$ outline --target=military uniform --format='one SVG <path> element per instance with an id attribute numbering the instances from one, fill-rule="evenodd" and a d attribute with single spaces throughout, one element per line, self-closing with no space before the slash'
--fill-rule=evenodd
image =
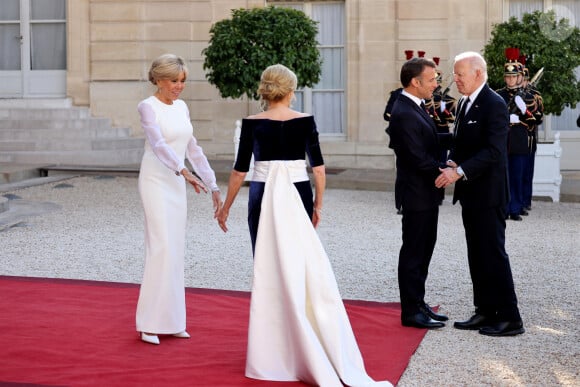
<path id="1" fill-rule="evenodd" d="M 429 114 L 433 120 L 437 128 L 438 133 L 450 133 L 450 125 L 454 124 L 455 118 L 454 112 L 456 111 L 457 100 L 449 95 L 449 86 L 444 91 L 442 88 L 442 73 L 438 70 L 438 75 L 437 79 L 438 85 L 434 91 L 431 99 L 424 101 Z M 444 164 L 447 160 L 447 150 L 443 150 L 441 156 L 441 160 Z M 432 58 L 436 64 L 439 65 L 439 58 L 437 57 Z"/>
<path id="2" fill-rule="evenodd" d="M 513 220 L 522 220 L 521 215 L 528 213 L 524 211 L 524 178 L 526 171 L 526 167 L 530 152 L 529 132 L 533 130 L 536 123 L 536 119 L 532 113 L 536 108 L 536 102 L 533 95 L 522 88 L 517 86 L 511 88 L 507 87 L 497 90 L 497 93 L 502 96 L 507 105 L 510 116 L 510 123 L 508 137 L 508 157 L 510 200 L 508 206 L 507 213 L 509 218 Z M 519 54 L 519 49 L 506 49 L 506 56 L 508 60 L 504 67 L 504 76 L 519 76 L 523 77 L 523 68 L 522 64 L 518 62 Z"/>
<path id="3" fill-rule="evenodd" d="M 384 120 L 388 122 L 390 121 L 391 112 L 394 104 L 398 97 L 401 93 L 404 88 L 400 87 L 391 91 L 383 115 Z M 405 50 L 406 61 L 412 59 L 413 55 L 414 55 L 413 50 Z M 388 135 L 389 133 L 389 129 L 388 126 L 385 130 Z"/>
<path id="4" fill-rule="evenodd" d="M 528 159 L 525 165 L 523 195 L 523 204 L 524 210 L 530 211 L 533 192 L 533 179 L 535 164 L 535 157 L 537 148 L 538 128 L 543 120 L 544 109 L 542 96 L 537 89 L 535 89 L 533 85 L 527 84 L 523 88 L 532 95 L 534 99 L 534 106 L 531 106 L 533 110 L 531 111 L 535 119 L 533 126 L 528 132 L 528 140 L 529 150 Z M 526 84 L 529 79 L 529 70 L 524 67 L 524 81 Z"/>
<path id="5" fill-rule="evenodd" d="M 426 106 L 437 127 L 438 133 L 450 133 L 449 127 L 455 120 L 454 112 L 456 108 L 457 100 L 447 94 L 443 94 L 442 87 L 439 85 L 433 93 L 433 98 L 425 101 Z"/>
<path id="6" fill-rule="evenodd" d="M 384 113 L 383 112 L 383 117 L 386 122 L 390 121 L 391 112 L 394 104 L 398 97 L 401 93 L 403 89 L 402 87 L 394 90 L 390 92 L 390 96 L 387 102 Z M 388 127 L 384 130 L 388 133 Z"/>

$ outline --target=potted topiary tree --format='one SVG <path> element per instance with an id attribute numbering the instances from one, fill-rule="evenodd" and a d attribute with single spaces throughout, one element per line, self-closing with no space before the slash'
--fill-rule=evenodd
<path id="1" fill-rule="evenodd" d="M 208 82 L 216 87 L 223 98 L 239 98 L 244 96 L 254 100 L 259 99 L 256 93 L 262 71 L 269 65 L 280 63 L 294 71 L 298 79 L 298 87 L 311 87 L 319 82 L 322 63 L 316 37 L 318 32 L 317 23 L 301 11 L 289 8 L 269 6 L 264 8 L 242 9 L 232 9 L 232 18 L 218 21 L 210 28 L 210 39 L 208 45 L 202 52 L 205 57 L 203 66 Z M 237 120 L 234 136 L 234 152 L 237 156 L 242 121 Z M 245 179 L 251 179 L 252 168 Z"/>
<path id="2" fill-rule="evenodd" d="M 484 47 L 483 54 L 488 64 L 489 83 L 492 88 L 497 89 L 503 86 L 503 70 L 505 61 L 504 50 L 508 47 L 518 47 L 522 53 L 529 57 L 526 64 L 532 76 L 543 68 L 542 78 L 537 86 L 542 95 L 544 104 L 544 114 L 560 115 L 566 106 L 574 108 L 580 100 L 580 81 L 576 78 L 575 70 L 580 62 L 580 29 L 571 26 L 568 19 L 558 19 L 552 10 L 544 13 L 539 11 L 524 14 L 521 21 L 512 17 L 508 21 L 494 26 L 491 39 Z M 550 196 L 554 202 L 559 201 L 561 180 L 560 161 L 562 150 L 560 146 L 560 132 L 555 132 L 554 141 L 539 143 L 537 147 L 533 180 L 533 196 Z"/>
<path id="3" fill-rule="evenodd" d="M 222 98 L 239 98 L 245 95 L 251 99 L 257 99 L 256 91 L 262 71 L 269 65 L 280 63 L 294 71 L 298 78 L 298 87 L 311 87 L 319 81 L 321 72 L 321 60 L 316 37 L 318 31 L 316 23 L 301 11 L 287 8 L 269 6 L 264 8 L 242 9 L 232 9 L 232 18 L 219 21 L 211 27 L 209 45 L 201 52 L 205 57 L 203 66 L 208 82 L 217 87 Z"/>

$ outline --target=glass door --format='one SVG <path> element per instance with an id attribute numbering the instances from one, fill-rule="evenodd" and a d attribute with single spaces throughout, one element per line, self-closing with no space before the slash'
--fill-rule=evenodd
<path id="1" fill-rule="evenodd" d="M 0 9 L 0 98 L 64 97 L 66 93 L 66 0 L 3 0 Z"/>
<path id="2" fill-rule="evenodd" d="M 21 34 L 20 9 L 19 0 L 4 0 L 0 12 L 0 97 L 22 97 L 21 47 L 23 38 Z"/>

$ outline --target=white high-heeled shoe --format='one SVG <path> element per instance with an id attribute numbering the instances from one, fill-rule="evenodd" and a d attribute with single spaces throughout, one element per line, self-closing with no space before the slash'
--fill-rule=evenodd
<path id="1" fill-rule="evenodd" d="M 182 332 L 174 334 L 173 335 L 174 337 L 181 338 L 185 338 L 189 339 L 190 337 L 190 336 L 187 331 L 182 331 Z"/>
<path id="2" fill-rule="evenodd" d="M 142 331 L 140 336 L 142 341 L 152 344 L 157 345 L 161 344 L 160 343 L 160 341 L 157 335 L 153 334 L 148 334 L 143 332 Z"/>

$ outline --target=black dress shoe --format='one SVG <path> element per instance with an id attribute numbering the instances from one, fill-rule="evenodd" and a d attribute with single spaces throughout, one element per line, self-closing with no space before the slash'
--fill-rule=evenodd
<path id="1" fill-rule="evenodd" d="M 441 314 L 439 314 L 432 310 L 432 309 L 428 304 L 424 303 L 424 304 L 419 306 L 420 311 L 432 319 L 438 321 L 446 321 L 448 320 L 448 316 Z"/>
<path id="2" fill-rule="evenodd" d="M 527 210 L 523 209 L 522 210 L 520 213 L 520 215 L 524 216 L 528 216 L 529 214 Z"/>
<path id="3" fill-rule="evenodd" d="M 466 321 L 460 321 L 462 322 L 456 321 L 453 326 L 458 329 L 467 330 L 478 330 L 485 326 L 489 326 L 495 322 L 492 319 L 481 314 L 476 313 Z"/>
<path id="4" fill-rule="evenodd" d="M 440 328 L 445 326 L 445 324 L 439 321 L 435 321 L 426 315 L 422 312 L 415 313 L 417 314 L 406 316 L 401 316 L 402 325 L 408 327 L 424 328 L 429 329 L 436 328 Z"/>
<path id="5" fill-rule="evenodd" d="M 525 206 L 524 209 L 528 211 L 531 211 L 531 205 L 527 206 Z"/>
<path id="6" fill-rule="evenodd" d="M 509 214 L 509 219 L 516 221 L 522 221 L 523 219 L 520 215 L 516 214 L 511 214 L 510 216 Z"/>
<path id="7" fill-rule="evenodd" d="M 482 327 L 479 329 L 479 333 L 484 335 L 493 336 L 513 336 L 521 334 L 525 332 L 522 321 L 507 321 L 497 322 L 491 325 Z"/>

